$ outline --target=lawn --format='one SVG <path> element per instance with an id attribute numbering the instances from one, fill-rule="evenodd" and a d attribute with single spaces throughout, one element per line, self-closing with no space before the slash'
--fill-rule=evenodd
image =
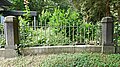
<path id="1" fill-rule="evenodd" d="M 107 54 L 91 53 L 76 53 L 74 54 L 58 54 L 48 55 L 44 55 L 28 56 L 21 56 L 11 59 L 5 59 L 0 61 L 0 67 L 120 67 L 120 55 L 118 54 Z"/>

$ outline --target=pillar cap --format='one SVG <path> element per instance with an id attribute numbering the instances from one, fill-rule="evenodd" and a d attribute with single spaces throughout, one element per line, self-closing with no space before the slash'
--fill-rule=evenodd
<path id="1" fill-rule="evenodd" d="M 9 16 L 5 17 L 4 23 L 5 22 L 6 23 L 13 23 L 13 22 L 16 17 L 14 16 Z"/>
<path id="2" fill-rule="evenodd" d="M 112 18 L 113 17 L 103 17 L 101 21 L 103 23 L 110 23 L 114 22 Z"/>

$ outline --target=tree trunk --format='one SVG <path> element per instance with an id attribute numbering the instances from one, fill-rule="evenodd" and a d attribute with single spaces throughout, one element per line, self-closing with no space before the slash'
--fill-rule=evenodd
<path id="1" fill-rule="evenodd" d="M 110 16 L 110 5 L 109 0 L 106 0 L 106 16 Z"/>

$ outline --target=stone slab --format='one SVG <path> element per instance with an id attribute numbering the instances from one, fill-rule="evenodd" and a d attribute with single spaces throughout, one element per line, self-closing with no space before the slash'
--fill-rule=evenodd
<path id="1" fill-rule="evenodd" d="M 115 53 L 115 47 L 113 46 L 103 46 L 102 49 L 102 51 L 100 52 L 105 53 L 111 54 Z"/>
<path id="2" fill-rule="evenodd" d="M 12 49 L 5 49 L 4 56 L 6 58 L 13 58 L 18 56 L 18 52 L 17 54 L 16 50 Z"/>
<path id="3" fill-rule="evenodd" d="M 5 48 L 4 50 L 4 48 L 0 48 L 0 57 L 4 57 Z"/>
<path id="4" fill-rule="evenodd" d="M 49 46 L 35 47 L 23 48 L 21 51 L 23 55 L 31 55 L 44 54 L 55 54 L 68 53 L 74 53 L 87 52 L 99 52 L 100 54 L 101 50 L 102 47 L 101 46 L 89 45 L 81 45 L 79 46 Z"/>

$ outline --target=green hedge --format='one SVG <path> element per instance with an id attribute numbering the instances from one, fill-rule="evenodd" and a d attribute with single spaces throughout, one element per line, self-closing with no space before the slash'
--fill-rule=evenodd
<path id="1" fill-rule="evenodd" d="M 85 54 L 63 54 L 52 56 L 51 56 L 42 62 L 41 66 L 39 67 L 120 67 L 120 55 L 118 54 L 105 55 L 103 54 L 91 54 L 93 53 L 89 54 L 87 53 Z"/>

